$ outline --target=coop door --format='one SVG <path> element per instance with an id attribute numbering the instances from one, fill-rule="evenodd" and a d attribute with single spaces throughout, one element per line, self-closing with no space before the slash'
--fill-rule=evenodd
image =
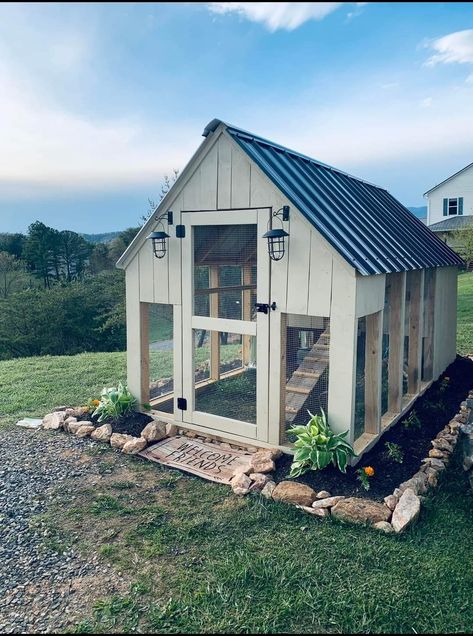
<path id="1" fill-rule="evenodd" d="M 185 227 L 183 246 L 183 391 L 187 404 L 182 414 L 183 421 L 209 429 L 213 432 L 227 433 L 266 442 L 268 433 L 268 372 L 269 314 L 260 313 L 255 310 L 255 302 L 269 303 L 269 261 L 263 236 L 268 218 L 269 210 L 244 210 L 246 211 L 182 212 L 182 222 Z"/>

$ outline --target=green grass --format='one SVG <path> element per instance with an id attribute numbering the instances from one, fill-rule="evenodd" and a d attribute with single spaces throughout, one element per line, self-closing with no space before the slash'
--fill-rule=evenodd
<path id="1" fill-rule="evenodd" d="M 77 482 L 74 502 L 62 502 L 47 513 L 55 547 L 72 544 L 89 555 L 96 553 L 134 582 L 127 595 L 93 600 L 75 630 L 79 633 L 105 633 L 133 631 L 161 633 L 425 633 L 472 632 L 473 546 L 470 535 L 473 522 L 473 499 L 457 457 L 433 495 L 427 499 L 418 524 L 401 536 L 383 535 L 372 530 L 314 518 L 292 508 L 254 496 L 238 499 L 226 488 L 131 457 L 126 459 L 127 473 L 120 467 L 124 459 L 106 446 L 92 457 L 99 464 L 100 492 Z M 4 421 L 11 422 L 23 415 L 41 415 L 56 404 L 79 404 L 108 384 L 113 384 L 125 376 L 125 356 L 121 353 L 102 353 L 65 357 L 48 357 L 0 362 L 0 408 Z M 459 279 L 459 342 L 462 353 L 472 350 L 473 274 L 462 274 Z"/>
<path id="2" fill-rule="evenodd" d="M 473 353 L 473 272 L 459 274 L 458 280 L 458 294 L 457 317 L 458 322 L 457 329 L 457 349 L 460 354 L 465 355 Z"/>

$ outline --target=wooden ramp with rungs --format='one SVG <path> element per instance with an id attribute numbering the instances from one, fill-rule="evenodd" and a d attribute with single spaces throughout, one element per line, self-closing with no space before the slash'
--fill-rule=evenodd
<path id="1" fill-rule="evenodd" d="M 285 414 L 286 424 L 291 424 L 308 399 L 327 367 L 329 362 L 330 331 L 327 328 L 320 336 L 286 384 L 286 391 Z"/>

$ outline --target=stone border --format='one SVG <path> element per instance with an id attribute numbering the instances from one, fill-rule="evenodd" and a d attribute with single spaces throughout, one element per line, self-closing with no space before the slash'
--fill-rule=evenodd
<path id="1" fill-rule="evenodd" d="M 114 448 L 126 454 L 137 454 L 148 445 L 178 434 L 216 445 L 223 449 L 244 450 L 248 455 L 248 464 L 237 467 L 230 485 L 236 495 L 243 496 L 253 492 L 259 492 L 266 498 L 291 504 L 309 514 L 323 518 L 332 516 L 346 522 L 366 524 L 386 533 L 401 532 L 417 520 L 420 512 L 423 495 L 437 486 L 440 474 L 447 466 L 462 431 L 464 439 L 464 469 L 470 471 L 469 479 L 473 488 L 473 389 L 466 400 L 461 403 L 459 412 L 437 435 L 431 443 L 432 448 L 421 463 L 421 468 L 408 480 L 402 483 L 381 503 L 368 499 L 339 496 L 334 497 L 327 491 L 315 492 L 310 486 L 294 481 L 283 481 L 276 484 L 270 475 L 275 469 L 275 462 L 283 453 L 278 449 L 259 449 L 253 446 L 243 446 L 226 442 L 220 438 L 201 435 L 192 430 L 180 429 L 175 425 L 154 419 L 146 425 L 139 437 L 113 432 L 109 423 L 96 427 L 89 421 L 77 420 L 88 413 L 87 407 L 68 408 L 64 406 L 58 407 L 43 418 L 43 428 L 53 430 L 62 429 L 79 437 L 90 437 L 94 440 L 109 443 Z"/>

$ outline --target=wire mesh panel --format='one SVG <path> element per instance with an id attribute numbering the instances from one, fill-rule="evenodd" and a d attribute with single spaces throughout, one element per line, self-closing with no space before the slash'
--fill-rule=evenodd
<path id="1" fill-rule="evenodd" d="M 390 342 L 390 322 L 391 300 L 391 285 L 390 276 L 386 274 L 385 294 L 385 298 L 383 318 L 382 352 L 381 380 L 382 382 L 381 397 L 381 415 L 384 415 L 388 410 L 389 386 L 389 364 Z"/>
<path id="2" fill-rule="evenodd" d="M 256 276 L 257 238 L 256 225 L 227 225 L 195 226 L 194 231 L 194 315 L 241 320 L 255 320 L 255 314 L 253 310 L 256 299 Z"/>
<path id="3" fill-rule="evenodd" d="M 250 362 L 245 363 L 243 350 L 244 338 L 241 334 L 222 332 L 205 332 L 201 330 L 194 330 L 195 402 L 195 410 L 224 417 L 251 423 L 256 423 L 256 376 L 255 337 L 250 335 Z"/>
<path id="4" fill-rule="evenodd" d="M 330 335 L 330 322 L 328 318 L 289 314 L 284 317 L 283 324 L 282 345 L 285 352 L 285 367 L 282 371 L 282 376 L 284 383 L 282 390 L 282 409 L 284 413 L 284 426 L 281 432 L 281 443 L 286 443 L 292 441 L 287 435 L 287 429 L 296 424 L 305 424 L 308 420 L 308 410 L 315 414 L 320 414 L 323 410 L 327 413 L 328 397 Z"/>
<path id="5" fill-rule="evenodd" d="M 168 413 L 173 412 L 173 392 L 174 388 L 173 371 L 174 328 L 173 321 L 173 305 L 151 303 L 149 307 L 149 374 L 150 380 L 149 399 L 155 409 Z"/>
<path id="6" fill-rule="evenodd" d="M 355 440 L 363 434 L 365 430 L 365 374 L 366 352 L 366 317 L 358 318 L 357 337 L 356 360 L 355 395 L 354 433 Z"/>

